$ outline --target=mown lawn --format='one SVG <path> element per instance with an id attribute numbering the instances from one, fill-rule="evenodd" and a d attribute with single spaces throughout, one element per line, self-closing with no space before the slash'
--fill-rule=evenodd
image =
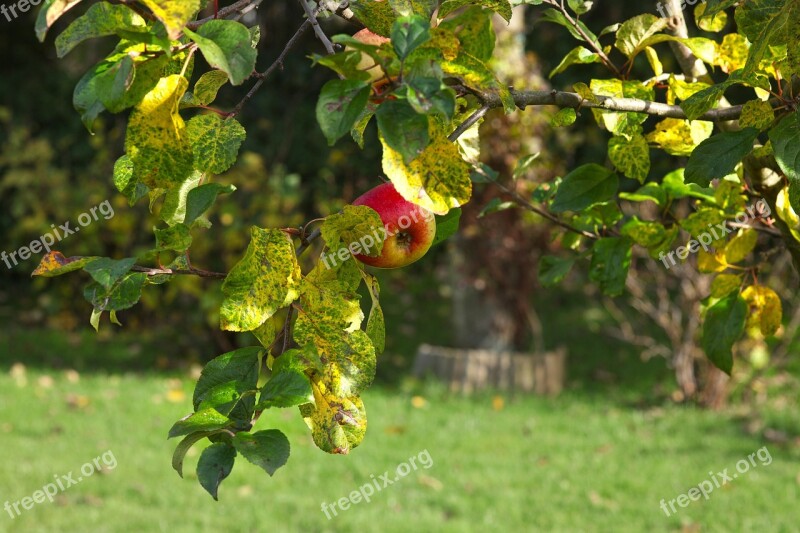
<path id="1" fill-rule="evenodd" d="M 1 531 L 388 531 L 681 531 L 800 531 L 800 447 L 791 440 L 783 444 L 763 442 L 759 432 L 748 432 L 736 411 L 712 413 L 670 404 L 635 404 L 612 388 L 571 388 L 556 399 L 486 395 L 469 399 L 449 396 L 432 386 L 375 387 L 365 397 L 370 423 L 366 441 L 348 457 L 330 456 L 316 450 L 296 410 L 270 413 L 259 422 L 259 428 L 279 427 L 292 443 L 292 458 L 273 478 L 241 458 L 220 490 L 220 502 L 214 502 L 198 484 L 193 471 L 199 454 L 193 450 L 186 462 L 186 479 L 179 478 L 169 465 L 175 442 L 165 439 L 170 425 L 189 410 L 193 382 L 189 375 L 134 372 L 122 369 L 107 373 L 50 369 L 46 365 L 12 366 L 16 362 L 26 363 L 26 351 L 34 348 L 16 340 L 14 344 L 0 342 L 0 439 L 4 459 L 0 463 L 0 505 L 19 500 L 70 471 L 78 479 L 80 466 L 110 450 L 117 466 L 84 480 L 14 519 L 0 509 Z M 736 463 L 766 445 L 773 462 L 766 466 L 757 457 L 747 473 L 667 518 L 659 506 L 726 468 L 733 475 Z M 323 502 L 332 503 L 391 470 L 414 456 L 418 467 L 403 478 L 329 520 L 320 508 Z M 766 414 L 796 436 L 800 423 L 795 402 Z M 76 353 L 101 349 L 112 357 L 125 350 L 122 339 L 99 346 L 88 340 L 70 348 Z M 433 463 L 425 469 L 419 453 L 427 451 Z"/>

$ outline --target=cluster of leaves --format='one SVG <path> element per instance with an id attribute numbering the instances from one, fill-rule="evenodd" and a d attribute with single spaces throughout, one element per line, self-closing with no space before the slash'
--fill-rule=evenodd
<path id="1" fill-rule="evenodd" d="M 712 363 L 729 374 L 733 367 L 732 347 L 746 330 L 757 336 L 773 336 L 782 322 L 781 300 L 773 290 L 757 283 L 757 270 L 768 263 L 755 258 L 758 242 L 767 247 L 767 237 L 760 239 L 758 229 L 771 233 L 772 225 L 785 223 L 790 230 L 783 239 L 797 241 L 800 206 L 799 116 L 790 83 L 800 71 L 800 59 L 791 46 L 800 17 L 800 9 L 795 2 L 773 0 L 721 1 L 701 3 L 693 10 L 697 27 L 716 34 L 729 26 L 727 9 L 735 5 L 736 32 L 727 33 L 719 40 L 703 37 L 681 38 L 668 33 L 668 20 L 647 13 L 609 27 L 596 35 L 578 19 L 591 7 L 591 2 L 569 2 L 573 17 L 556 8 L 546 8 L 542 20 L 564 26 L 582 44 L 571 51 L 551 73 L 552 77 L 577 64 L 605 63 L 615 76 L 575 85 L 575 91 L 588 102 L 598 103 L 598 97 L 631 98 L 653 103 L 661 93 L 666 104 L 679 105 L 687 118 L 663 118 L 654 122 L 646 113 L 591 110 L 599 126 L 609 132 L 608 157 L 616 172 L 594 163 L 582 166 L 535 194 L 533 200 L 579 231 L 562 236 L 565 246 L 582 252 L 576 258 L 547 258 L 541 263 L 540 280 L 547 285 L 563 280 L 577 258 L 590 258 L 590 278 L 612 297 L 624 291 L 634 244 L 644 248 L 667 268 L 675 264 L 675 250 L 681 262 L 696 251 L 699 271 L 717 274 L 706 301 L 702 345 Z M 705 66 L 727 74 L 726 80 L 715 84 L 708 74 L 694 80 L 691 75 L 665 72 L 656 46 L 676 42 L 686 46 Z M 738 124 L 728 124 L 715 134 L 713 122 L 698 119 L 718 105 L 729 87 L 740 86 L 752 89 L 753 98 L 743 103 Z M 778 188 L 775 202 L 765 190 L 767 185 L 745 171 L 747 159 L 773 157 L 783 176 L 772 173 Z M 651 176 L 651 148 L 688 159 L 685 167 L 660 178 Z M 631 79 L 634 62 L 640 55 L 645 57 L 654 76 L 646 80 Z M 635 204 L 650 202 L 657 216 L 643 220 L 636 216 Z M 556 118 L 558 126 L 573 123 L 576 112 L 566 108 Z M 680 199 L 691 201 L 694 211 L 685 219 L 677 207 Z M 638 181 L 641 187 L 632 193 L 625 179 Z M 612 62 L 616 52 L 625 59 L 621 67 Z M 540 5 L 554 2 L 529 0 L 529 4 Z M 603 45 L 603 39 L 613 39 L 613 44 Z"/>
<path id="2" fill-rule="evenodd" d="M 219 275 L 194 268 L 187 257 L 196 230 L 210 226 L 204 215 L 220 194 L 234 191 L 212 180 L 234 164 L 246 131 L 235 119 L 239 106 L 229 113 L 210 108 L 223 84 L 241 85 L 254 74 L 260 32 L 232 20 L 196 20 L 200 1 L 142 0 L 122 3 L 96 2 L 56 38 L 56 50 L 61 57 L 89 38 L 118 36 L 115 49 L 78 82 L 73 102 L 90 132 L 99 113 L 129 113 L 124 155 L 115 163 L 114 183 L 131 205 L 147 197 L 162 226 L 155 228 L 155 247 L 140 257 L 118 259 L 47 254 L 35 273 L 46 277 L 82 270 L 92 276 L 84 294 L 93 307 L 92 323 L 96 328 L 104 311 L 117 323 L 117 313 L 136 304 L 145 286 L 163 284 L 181 272 L 223 278 L 222 329 L 253 333 L 261 345 L 221 355 L 207 365 L 195 389 L 192 413 L 172 426 L 169 437 L 183 437 L 172 462 L 180 474 L 185 453 L 198 441 L 211 440 L 197 464 L 200 483 L 214 496 L 240 454 L 272 475 L 289 457 L 289 442 L 278 429 L 252 431 L 264 410 L 297 406 L 319 449 L 343 455 L 363 441 L 367 420 L 361 394 L 371 384 L 385 335 L 377 281 L 353 259 L 329 267 L 320 262 L 304 274 L 297 257 L 310 246 L 306 229 L 252 229 L 248 251 L 229 273 Z M 775 293 L 755 280 L 761 264 L 752 258 L 761 238 L 752 225 L 782 222 L 786 239 L 800 240 L 800 121 L 793 96 L 784 94 L 785 82 L 797 74 L 800 58 L 790 46 L 800 15 L 794 1 L 746 0 L 735 9 L 738 32 L 712 38 L 679 38 L 668 33 L 666 20 L 646 13 L 595 34 L 579 19 L 593 4 L 580 1 L 528 0 L 529 5 L 548 5 L 542 20 L 564 26 L 580 43 L 550 75 L 579 64 L 604 63 L 614 76 L 576 85 L 575 92 L 592 105 L 597 124 L 611 133 L 607 154 L 615 170 L 596 164 L 583 165 L 521 201 L 570 230 L 561 243 L 579 252 L 575 259 L 545 258 L 539 276 L 546 285 L 563 280 L 577 258 L 590 258 L 590 278 L 611 296 L 623 292 L 635 244 L 659 260 L 690 236 L 700 242 L 712 227 L 726 228 L 698 253 L 700 270 L 717 274 L 706 304 L 703 344 L 712 362 L 730 373 L 733 347 L 748 323 L 762 335 L 773 335 L 781 322 L 781 302 Z M 391 39 L 380 46 L 342 35 L 334 36 L 339 52 L 312 59 L 339 75 L 323 87 L 316 108 L 321 131 L 331 144 L 348 134 L 363 147 L 366 125 L 375 117 L 383 150 L 382 169 L 403 197 L 443 217 L 437 243 L 456 230 L 459 207 L 470 199 L 474 182 L 496 181 L 496 174 L 480 162 L 478 125 L 490 101 L 510 112 L 516 109 L 514 97 L 488 66 L 495 50 L 494 13 L 510 20 L 512 6 L 505 0 L 352 0 L 348 8 L 373 33 Z M 350 207 L 321 221 L 322 253 L 336 253 L 382 226 L 379 215 L 367 207 Z M 656 47 L 677 41 L 703 62 L 728 74 L 722 83 L 665 72 Z M 599 103 L 602 97 L 652 101 L 663 90 L 666 104 L 679 104 L 687 118 L 666 118 L 652 125 L 644 112 L 604 110 Z M 714 124 L 701 119 L 734 85 L 749 88 L 755 96 L 743 104 L 739 124 L 714 135 Z M 698 26 L 709 32 L 722 32 L 734 0 L 716 0 L 699 5 L 694 12 Z M 657 180 L 650 177 L 650 148 L 688 158 L 687 166 Z M 747 158 L 774 159 L 777 190 L 771 195 L 745 171 Z M 77 0 L 45 0 L 35 28 L 40 39 Z M 727 232 L 738 215 L 759 198 L 770 208 L 753 212 L 749 225 Z M 659 217 L 647 219 L 624 213 L 622 207 L 652 202 Z M 642 54 L 655 74 L 650 80 L 631 80 L 634 62 Z M 190 87 L 197 53 L 212 67 Z M 694 213 L 683 219 L 674 207 L 678 201 L 693 201 Z M 578 114 L 566 108 L 553 121 L 558 125 L 570 125 Z M 363 282 L 371 298 L 367 320 L 358 291 Z M 515 178 L 535 167 L 535 156 L 522 159 Z M 487 207 L 487 213 L 516 205 L 498 200 Z M 623 192 L 625 179 L 638 181 L 638 191 Z M 616 52 L 625 58 L 621 68 L 609 57 Z M 159 268 L 139 267 L 136 262 L 154 260 Z"/>

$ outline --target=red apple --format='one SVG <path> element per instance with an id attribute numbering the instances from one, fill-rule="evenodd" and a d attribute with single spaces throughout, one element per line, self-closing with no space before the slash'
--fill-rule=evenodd
<path id="1" fill-rule="evenodd" d="M 387 269 L 404 267 L 418 260 L 425 255 L 431 246 L 436 234 L 436 226 L 434 214 L 430 211 L 405 200 L 396 190 L 393 184 L 385 183 L 370 190 L 355 200 L 352 205 L 365 205 L 376 211 L 384 224 L 385 236 L 381 254 L 375 258 L 365 255 L 355 255 L 358 260 L 370 266 Z"/>
<path id="2" fill-rule="evenodd" d="M 365 71 L 370 74 L 370 82 L 375 83 L 385 79 L 385 74 L 380 65 L 368 54 L 361 52 L 361 60 L 358 66 L 358 70 Z M 376 34 L 369 29 L 365 28 L 353 35 L 353 38 L 365 44 L 379 46 L 390 41 L 390 39 Z"/>

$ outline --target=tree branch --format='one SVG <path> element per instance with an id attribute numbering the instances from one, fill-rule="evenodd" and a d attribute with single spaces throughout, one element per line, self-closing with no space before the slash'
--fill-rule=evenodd
<path id="1" fill-rule="evenodd" d="M 593 108 L 607 111 L 643 113 L 664 118 L 688 119 L 686 114 L 680 106 L 632 98 L 620 98 L 597 95 L 593 97 L 596 101 L 587 100 L 575 93 L 559 91 L 519 91 L 511 90 L 511 94 L 517 107 L 523 110 L 528 106 L 553 105 L 562 108 Z M 713 109 L 708 111 L 696 119 L 715 122 L 723 122 L 738 119 L 741 115 L 743 106 L 737 105 L 732 107 Z M 481 92 L 466 88 L 480 99 L 483 104 L 491 108 L 501 108 L 503 104 L 498 94 Z M 781 104 L 776 98 L 770 101 L 774 108 Z"/>

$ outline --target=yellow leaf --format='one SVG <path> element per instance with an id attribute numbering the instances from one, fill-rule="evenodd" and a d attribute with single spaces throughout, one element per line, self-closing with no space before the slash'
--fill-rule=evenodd
<path id="1" fill-rule="evenodd" d="M 725 247 L 725 256 L 727 264 L 735 264 L 745 259 L 753 250 L 757 242 L 758 233 L 754 230 L 749 228 L 739 230 L 738 234 L 729 241 Z"/>
<path id="2" fill-rule="evenodd" d="M 741 294 L 750 307 L 750 314 L 748 317 L 748 327 L 758 326 L 764 336 L 773 336 L 780 326 L 782 321 L 782 305 L 779 296 L 771 289 L 767 287 L 758 285 L 748 286 Z"/>
<path id="3" fill-rule="evenodd" d="M 164 25 L 171 40 L 175 40 L 179 38 L 184 27 L 202 7 L 200 0 L 141 0 Z"/>
<path id="4" fill-rule="evenodd" d="M 789 187 L 787 186 L 782 189 L 778 194 L 776 200 L 776 209 L 778 217 L 786 223 L 795 239 L 800 241 L 800 218 L 795 212 L 790 203 L 789 194 Z"/>
<path id="5" fill-rule="evenodd" d="M 725 270 L 728 266 L 725 260 L 725 255 L 723 251 L 718 251 L 714 253 L 707 252 L 701 248 L 698 252 L 698 270 L 704 273 L 721 272 Z"/>

